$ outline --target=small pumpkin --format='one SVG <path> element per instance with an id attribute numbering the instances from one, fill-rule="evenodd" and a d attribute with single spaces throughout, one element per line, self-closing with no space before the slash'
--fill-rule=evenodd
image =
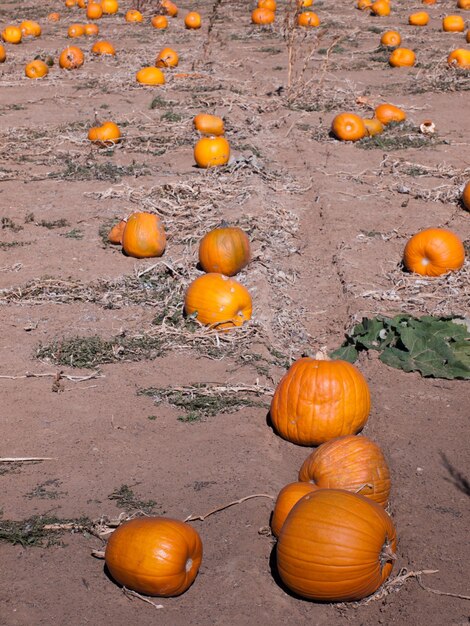
<path id="1" fill-rule="evenodd" d="M 401 42 L 401 37 L 399 32 L 393 30 L 389 30 L 384 33 L 383 34 L 380 41 L 383 46 L 390 47 L 396 47 L 400 46 Z"/>
<path id="2" fill-rule="evenodd" d="M 381 506 L 360 495 L 337 489 L 319 489 L 299 500 L 287 517 L 282 528 L 276 548 L 277 568 L 281 579 L 288 588 L 304 598 L 327 602 L 357 601 L 374 593 L 385 581 L 392 571 L 396 548 L 396 533 L 392 520 Z"/>
<path id="3" fill-rule="evenodd" d="M 458 0 L 457 3 L 457 7 L 464 10 L 470 10 L 470 0 Z"/>
<path id="4" fill-rule="evenodd" d="M 196 578 L 202 559 L 203 546 L 199 535 L 195 529 L 182 521 L 161 517 L 142 517 L 125 522 L 113 532 L 106 545 L 105 558 L 106 565 L 113 579 L 127 588 L 142 594 L 165 597 L 178 596 L 187 590 Z"/>
<path id="5" fill-rule="evenodd" d="M 265 8 L 257 8 L 252 11 L 251 15 L 251 19 L 252 23 L 259 25 L 267 25 L 273 23 L 275 19 L 275 12 L 269 9 Z"/>
<path id="6" fill-rule="evenodd" d="M 33 79 L 38 79 L 47 76 L 49 69 L 46 63 L 39 59 L 35 59 L 27 64 L 25 68 L 25 74 L 28 78 Z"/>
<path id="7" fill-rule="evenodd" d="M 4 46 L 0 44 L 0 63 L 3 63 L 6 59 L 7 58 L 6 51 Z"/>
<path id="8" fill-rule="evenodd" d="M 321 445 L 307 457 L 300 469 L 298 477 L 299 481 L 309 481 L 320 488 L 329 488 L 342 489 L 363 495 L 383 506 L 387 507 L 391 484 L 389 467 L 379 446 L 364 436 L 348 435 L 329 440 Z"/>
<path id="9" fill-rule="evenodd" d="M 277 433 L 286 440 L 300 445 L 315 446 L 339 436 L 355 434 L 363 428 L 367 420 L 370 409 L 370 394 L 367 382 L 361 372 L 353 365 L 343 360 L 330 360 L 320 353 L 315 358 L 305 357 L 297 360 L 289 369 L 277 386 L 271 403 L 270 414 L 272 423 Z"/>
<path id="10" fill-rule="evenodd" d="M 423 275 L 430 276 L 438 276 L 448 272 L 458 270 L 463 266 L 465 259 L 465 251 L 464 246 L 460 238 L 450 230 L 439 228 L 429 228 L 415 234 L 407 243 L 404 250 L 403 261 L 405 266 L 409 271 Z"/>
<path id="11" fill-rule="evenodd" d="M 84 36 L 85 32 L 85 30 L 84 25 L 80 24 L 71 24 L 68 29 L 67 34 L 68 38 L 78 38 Z"/>
<path id="12" fill-rule="evenodd" d="M 436 4 L 436 0 L 422 0 L 422 4 L 429 5 L 431 5 Z"/>
<path id="13" fill-rule="evenodd" d="M 219 330 L 230 329 L 241 325 L 252 317 L 252 302 L 251 297 L 247 289 L 234 279 L 219 273 L 207 273 L 195 279 L 189 286 L 185 294 L 184 307 L 186 314 L 195 317 L 200 323 L 211 326 Z"/>
<path id="14" fill-rule="evenodd" d="M 283 525 L 289 513 L 298 501 L 307 494 L 317 490 L 317 486 L 309 482 L 299 482 L 288 483 L 286 486 L 282 488 L 277 497 L 270 523 L 271 529 L 274 536 L 278 537 L 281 531 Z"/>
<path id="15" fill-rule="evenodd" d="M 276 0 L 258 0 L 257 5 L 258 8 L 266 8 L 274 12 L 276 11 L 277 7 L 277 5 Z"/>
<path id="16" fill-rule="evenodd" d="M 225 137 L 219 136 L 212 136 L 210 137 L 203 137 L 197 142 L 194 148 L 194 156 L 196 163 L 199 167 L 204 169 L 224 165 L 228 163 L 230 156 L 230 147 L 229 143 Z"/>
<path id="17" fill-rule="evenodd" d="M 223 119 L 218 116 L 207 114 L 202 113 L 195 116 L 193 122 L 195 129 L 202 134 L 207 135 L 218 136 L 223 135 L 225 131 Z"/>
<path id="18" fill-rule="evenodd" d="M 94 43 L 92 47 L 91 52 L 96 55 L 106 56 L 106 55 L 110 56 L 114 56 L 116 52 L 114 46 L 109 41 L 101 40 Z"/>
<path id="19" fill-rule="evenodd" d="M 87 19 L 94 20 L 100 19 L 101 18 L 103 14 L 103 10 L 101 4 L 97 2 L 89 2 L 87 5 L 86 9 L 86 13 Z"/>
<path id="20" fill-rule="evenodd" d="M 27 20 L 22 22 L 20 26 L 22 33 L 23 37 L 27 37 L 29 36 L 37 38 L 41 35 L 41 26 L 36 21 Z"/>
<path id="21" fill-rule="evenodd" d="M 138 71 L 136 75 L 136 81 L 142 84 L 149 85 L 158 85 L 165 84 L 165 77 L 162 71 L 158 68 L 151 66 L 145 67 Z"/>
<path id="22" fill-rule="evenodd" d="M 366 128 L 361 117 L 353 113 L 343 113 L 336 115 L 332 122 L 332 133 L 339 139 L 345 141 L 356 141 L 362 138 L 366 135 Z"/>
<path id="23" fill-rule="evenodd" d="M 470 50 L 461 48 L 453 51 L 449 54 L 447 59 L 447 63 L 452 66 L 457 66 L 466 69 L 470 68 Z"/>
<path id="24" fill-rule="evenodd" d="M 156 64 L 155 62 L 156 67 L 176 67 L 179 62 L 179 57 L 176 51 L 171 48 L 167 47 L 160 51 L 156 59 Z"/>
<path id="25" fill-rule="evenodd" d="M 205 272 L 212 272 L 221 273 L 227 276 L 232 276 L 236 274 L 249 263 L 251 256 L 250 243 L 247 234 L 241 229 L 237 227 L 222 227 L 211 230 L 202 239 L 199 246 L 199 261 L 202 268 Z"/>
<path id="26" fill-rule="evenodd" d="M 117 13 L 119 9 L 119 5 L 118 0 L 101 0 L 101 6 L 104 14 L 110 15 L 115 14 Z"/>
<path id="27" fill-rule="evenodd" d="M 158 216 L 152 213 L 144 212 L 134 212 L 128 219 L 122 235 L 122 244 L 124 252 L 129 256 L 137 258 L 143 258 L 158 257 L 162 255 L 166 246 L 166 235 L 163 224 Z"/>
<path id="28" fill-rule="evenodd" d="M 121 133 L 119 128 L 117 124 L 111 121 L 106 121 L 100 126 L 93 127 L 89 130 L 88 134 L 88 138 L 91 142 L 107 145 L 113 145 L 119 141 L 121 137 Z"/>
<path id="29" fill-rule="evenodd" d="M 84 25 L 84 32 L 85 36 L 89 37 L 93 37 L 98 35 L 99 33 L 99 27 L 97 24 L 93 23 L 88 23 Z"/>
<path id="30" fill-rule="evenodd" d="M 60 20 L 60 14 L 56 12 L 52 12 L 47 16 L 47 20 L 52 22 L 56 22 Z"/>
<path id="31" fill-rule="evenodd" d="M 109 232 L 107 238 L 110 243 L 115 244 L 122 244 L 122 239 L 124 230 L 127 223 L 127 219 L 123 219 L 112 227 Z"/>
<path id="32" fill-rule="evenodd" d="M 143 21 L 143 16 L 141 12 L 135 9 L 131 9 L 126 12 L 125 16 L 125 20 L 130 23 L 139 23 Z"/>
<path id="33" fill-rule="evenodd" d="M 370 9 L 372 4 L 372 0 L 357 0 L 357 5 L 356 5 L 359 10 L 364 11 L 367 9 Z"/>
<path id="34" fill-rule="evenodd" d="M 389 2 L 386 0 L 376 0 L 370 7 L 371 12 L 375 15 L 380 17 L 384 17 L 389 16 L 391 12 L 391 8 Z"/>
<path id="35" fill-rule="evenodd" d="M 202 21 L 199 13 L 193 11 L 188 13 L 185 17 L 184 22 L 186 29 L 197 29 L 201 28 Z"/>
<path id="36" fill-rule="evenodd" d="M 300 8 L 307 8 L 313 5 L 313 0 L 297 0 L 297 6 Z"/>
<path id="37" fill-rule="evenodd" d="M 76 6 L 77 4 L 77 0 L 65 0 L 65 2 L 64 3 L 67 8 L 71 8 Z"/>
<path id="38" fill-rule="evenodd" d="M 170 0 L 161 0 L 160 4 L 165 13 L 171 17 L 177 17 L 178 13 L 178 7 Z"/>
<path id="39" fill-rule="evenodd" d="M 159 29 L 166 29 L 168 26 L 168 20 L 166 16 L 162 15 L 156 15 L 151 19 L 151 23 L 154 28 Z"/>
<path id="40" fill-rule="evenodd" d="M 81 49 L 75 46 L 69 46 L 60 53 L 59 59 L 59 64 L 61 68 L 69 70 L 78 68 L 82 66 L 84 62 L 84 55 Z"/>
<path id="41" fill-rule="evenodd" d="M 298 26 L 305 27 L 316 27 L 320 26 L 320 20 L 317 14 L 311 11 L 304 11 L 298 15 L 297 22 Z"/>
<path id="42" fill-rule="evenodd" d="M 430 19 L 429 15 L 427 12 L 421 11 L 423 12 L 417 12 L 409 15 L 408 19 L 408 23 L 411 25 L 416 26 L 424 26 L 428 24 Z"/>
<path id="43" fill-rule="evenodd" d="M 363 121 L 366 128 L 366 135 L 370 137 L 382 133 L 384 129 L 382 122 L 376 117 L 372 118 L 364 118 Z"/>
<path id="44" fill-rule="evenodd" d="M 17 44 L 21 43 L 22 37 L 22 32 L 20 27 L 11 25 L 6 27 L 2 32 L 2 38 L 5 42 L 13 44 Z"/>
<path id="45" fill-rule="evenodd" d="M 464 188 L 462 195 L 462 203 L 465 209 L 469 210 L 470 212 L 470 181 L 468 182 L 467 182 Z"/>
<path id="46" fill-rule="evenodd" d="M 443 31 L 448 32 L 463 32 L 465 29 L 465 21 L 461 16 L 457 15 L 451 15 L 443 18 L 442 23 L 442 27 Z"/>
<path id="47" fill-rule="evenodd" d="M 393 67 L 410 67 L 414 65 L 416 60 L 415 52 L 410 49 L 398 47 L 390 55 L 389 60 L 389 64 Z"/>
<path id="48" fill-rule="evenodd" d="M 403 110 L 396 106 L 388 103 L 384 103 L 376 107 L 374 113 L 375 117 L 378 118 L 383 125 L 386 125 L 390 123 L 395 122 L 395 123 L 404 121 L 406 118 L 406 114 Z"/>
<path id="49" fill-rule="evenodd" d="M 469 43 L 470 43 L 470 30 L 468 30 L 466 34 L 466 42 Z"/>

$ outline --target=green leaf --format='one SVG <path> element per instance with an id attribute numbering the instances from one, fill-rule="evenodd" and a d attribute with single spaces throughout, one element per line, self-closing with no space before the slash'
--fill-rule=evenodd
<path id="1" fill-rule="evenodd" d="M 329 354 L 332 359 L 339 359 L 353 363 L 357 360 L 358 356 L 358 351 L 354 345 L 349 345 L 345 346 L 342 346 Z"/>

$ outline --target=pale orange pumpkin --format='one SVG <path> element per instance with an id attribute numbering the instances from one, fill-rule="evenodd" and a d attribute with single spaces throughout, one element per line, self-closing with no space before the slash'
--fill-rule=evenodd
<path id="1" fill-rule="evenodd" d="M 81 49 L 75 46 L 69 46 L 60 53 L 59 59 L 59 64 L 61 68 L 70 70 L 78 68 L 82 66 L 84 62 L 84 55 Z"/>
<path id="2" fill-rule="evenodd" d="M 320 26 L 320 20 L 317 14 L 311 11 L 304 11 L 298 15 L 297 24 L 302 27 L 316 27 Z"/>
<path id="3" fill-rule="evenodd" d="M 392 571 L 396 548 L 396 533 L 392 520 L 380 505 L 360 495 L 337 489 L 320 489 L 301 498 L 286 518 L 279 536 L 276 551 L 277 568 L 281 579 L 288 588 L 302 597 L 323 602 L 357 601 L 375 592 L 385 581 Z"/>
<path id="4" fill-rule="evenodd" d="M 122 239 L 124 230 L 127 223 L 127 219 L 123 219 L 112 227 L 109 232 L 107 238 L 110 243 L 115 244 L 122 244 Z"/>
<path id="5" fill-rule="evenodd" d="M 12 26 L 6 26 L 2 32 L 1 36 L 2 36 L 3 41 L 13 44 L 17 44 L 21 43 L 22 37 L 22 32 L 20 27 L 11 25 Z"/>
<path id="6" fill-rule="evenodd" d="M 141 23 L 143 20 L 143 16 L 141 12 L 135 9 L 131 9 L 126 12 L 125 16 L 125 20 L 130 23 Z"/>
<path id="7" fill-rule="evenodd" d="M 374 136 L 383 132 L 384 128 L 383 123 L 376 117 L 371 118 L 364 118 L 363 120 L 366 130 L 366 135 L 370 137 L 370 136 Z"/>
<path id="8" fill-rule="evenodd" d="M 345 141 L 356 141 L 362 138 L 366 135 L 366 128 L 361 117 L 353 113 L 348 112 L 339 114 L 333 119 L 331 129 L 334 135 L 339 139 Z"/>
<path id="9" fill-rule="evenodd" d="M 90 37 L 97 36 L 99 33 L 99 27 L 97 24 L 93 23 L 88 23 L 84 25 L 84 32 L 85 36 Z"/>
<path id="10" fill-rule="evenodd" d="M 396 48 L 390 55 L 389 60 L 389 64 L 393 67 L 410 67 L 414 65 L 416 61 L 416 57 L 414 52 L 410 49 L 406 48 Z"/>
<path id="11" fill-rule="evenodd" d="M 384 17 L 389 16 L 391 12 L 391 8 L 389 3 L 385 0 L 376 0 L 370 7 L 372 13 L 377 16 Z"/>
<path id="12" fill-rule="evenodd" d="M 465 250 L 461 239 L 450 230 L 439 228 L 430 228 L 419 232 L 412 237 L 406 244 L 403 257 L 403 261 L 405 266 L 409 271 L 423 275 L 430 276 L 438 276 L 451 271 L 455 271 L 459 269 L 463 266 L 465 259 Z"/>
<path id="13" fill-rule="evenodd" d="M 259 25 L 267 25 L 273 23 L 275 19 L 275 12 L 269 9 L 265 8 L 257 8 L 252 11 L 251 18 L 252 23 Z"/>
<path id="14" fill-rule="evenodd" d="M 103 12 L 103 14 L 107 14 L 109 15 L 114 14 L 118 12 L 119 8 L 118 0 L 101 0 L 101 5 Z"/>
<path id="15" fill-rule="evenodd" d="M 56 12 L 52 12 L 47 16 L 47 20 L 52 22 L 56 22 L 60 20 L 60 14 Z"/>
<path id="16" fill-rule="evenodd" d="M 129 256 L 137 258 L 143 258 L 158 257 L 163 254 L 166 246 L 166 235 L 164 227 L 159 217 L 153 213 L 143 212 L 134 212 L 128 219 L 122 235 L 122 244 L 124 252 Z"/>
<path id="17" fill-rule="evenodd" d="M 168 20 L 166 16 L 162 15 L 157 15 L 153 17 L 152 16 L 151 22 L 152 26 L 157 29 L 166 29 L 168 26 Z"/>
<path id="18" fill-rule="evenodd" d="M 252 317 L 252 301 L 248 290 L 234 279 L 219 273 L 207 273 L 194 280 L 189 286 L 185 295 L 184 307 L 187 315 L 193 316 L 201 323 L 219 330 L 229 329 L 241 325 Z"/>
<path id="19" fill-rule="evenodd" d="M 419 12 L 411 14 L 410 14 L 408 18 L 408 22 L 410 25 L 419 26 L 424 26 L 428 24 L 430 19 L 429 15 L 427 12 L 421 11 L 423 12 Z"/>
<path id="20" fill-rule="evenodd" d="M 121 137 L 121 133 L 119 128 L 117 124 L 111 121 L 106 121 L 100 126 L 93 127 L 89 130 L 88 134 L 88 138 L 91 142 L 107 145 L 113 145 L 119 141 Z"/>
<path id="21" fill-rule="evenodd" d="M 101 40 L 94 43 L 92 47 L 91 52 L 96 55 L 106 56 L 106 55 L 110 56 L 114 56 L 116 52 L 114 46 L 110 42 L 105 40 Z"/>
<path id="22" fill-rule="evenodd" d="M 46 63 L 40 59 L 36 59 L 27 64 L 25 68 L 25 73 L 28 78 L 33 79 L 38 79 L 47 76 L 49 69 Z"/>
<path id="23" fill-rule="evenodd" d="M 374 113 L 376 118 L 378 118 L 383 125 L 395 122 L 403 122 L 406 118 L 406 114 L 403 110 L 396 106 L 388 103 L 384 103 L 376 107 Z"/>
<path id="24" fill-rule="evenodd" d="M 156 67 L 176 67 L 179 62 L 179 57 L 176 51 L 171 48 L 167 47 L 160 51 L 156 59 L 155 63 Z"/>
<path id="25" fill-rule="evenodd" d="M 193 11 L 188 13 L 185 17 L 184 22 L 186 28 L 189 29 L 197 29 L 201 28 L 202 21 L 199 13 Z"/>
<path id="26" fill-rule="evenodd" d="M 383 34 L 380 41 L 383 46 L 390 47 L 396 47 L 400 45 L 401 41 L 401 37 L 398 32 L 393 30 L 389 30 L 384 33 Z"/>
<path id="27" fill-rule="evenodd" d="M 297 502 L 303 497 L 308 494 L 318 490 L 317 486 L 309 482 L 299 482 L 288 483 L 286 486 L 282 488 L 277 497 L 270 523 L 271 529 L 274 536 L 278 537 L 281 531 L 283 525 L 288 515 Z"/>
<path id="28" fill-rule="evenodd" d="M 136 81 L 142 84 L 147 85 L 158 85 L 165 84 L 165 77 L 161 69 L 151 66 L 145 67 L 138 71 L 136 75 Z"/>
<path id="29" fill-rule="evenodd" d="M 20 26 L 22 33 L 23 37 L 31 36 L 32 37 L 39 37 L 41 34 L 41 26 L 36 21 L 27 20 L 22 22 Z"/>
<path id="30" fill-rule="evenodd" d="M 67 34 L 69 38 L 78 38 L 84 36 L 85 32 L 85 30 L 84 25 L 80 24 L 71 24 L 68 29 L 68 30 Z"/>
<path id="31" fill-rule="evenodd" d="M 319 353 L 315 358 L 307 357 L 299 359 L 289 369 L 277 386 L 271 404 L 270 414 L 272 423 L 277 433 L 283 438 L 296 444 L 309 446 L 318 445 L 336 437 L 357 433 L 363 428 L 367 420 L 370 408 L 370 394 L 367 382 L 361 373 L 354 365 L 342 360 L 329 360 Z"/>
<path id="32" fill-rule="evenodd" d="M 388 503 L 391 482 L 389 467 L 379 446 L 364 436 L 348 435 L 329 440 L 321 445 L 309 455 L 301 467 L 299 473 L 299 481 L 311 482 L 320 488 L 329 488 L 342 489 L 363 495 L 386 507 Z"/>
<path id="33" fill-rule="evenodd" d="M 165 13 L 171 17 L 177 17 L 178 13 L 178 7 L 170 0 L 161 0 L 161 4 L 162 8 L 165 12 Z"/>
<path id="34" fill-rule="evenodd" d="M 232 276 L 236 274 L 249 263 L 251 256 L 250 243 L 248 237 L 244 231 L 237 227 L 222 227 L 211 230 L 202 239 L 199 246 L 199 261 L 202 268 L 205 272 L 212 272 L 221 273 L 227 276 Z"/>
<path id="35" fill-rule="evenodd" d="M 470 50 L 461 48 L 453 51 L 448 55 L 447 61 L 449 65 L 453 66 L 457 66 L 465 69 L 470 68 Z"/>
<path id="36" fill-rule="evenodd" d="M 457 15 L 450 15 L 443 18 L 442 23 L 442 27 L 443 31 L 448 32 L 463 32 L 465 29 L 465 21 L 461 16 Z"/>
<path id="37" fill-rule="evenodd" d="M 209 137 L 203 137 L 197 142 L 194 148 L 194 157 L 197 165 L 201 168 L 210 168 L 224 165 L 228 163 L 230 156 L 230 146 L 228 141 L 223 136 L 213 136 Z"/>
<path id="38" fill-rule="evenodd" d="M 180 595 L 190 587 L 197 575 L 202 559 L 203 546 L 199 535 L 195 529 L 182 521 L 161 517 L 141 517 L 125 522 L 114 531 L 108 541 L 105 552 L 105 563 L 112 577 L 120 584 L 127 588 L 142 594 L 166 597 Z"/>
<path id="39" fill-rule="evenodd" d="M 224 127 L 224 123 L 223 119 L 219 117 L 214 115 L 201 113 L 195 116 L 193 122 L 195 129 L 204 135 L 217 136 L 223 135 L 225 131 Z"/>

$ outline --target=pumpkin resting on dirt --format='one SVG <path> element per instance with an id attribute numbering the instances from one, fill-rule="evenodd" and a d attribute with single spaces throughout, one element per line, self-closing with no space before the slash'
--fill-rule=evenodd
<path id="1" fill-rule="evenodd" d="M 224 123 L 223 119 L 218 116 L 207 114 L 202 113 L 195 116 L 193 122 L 195 129 L 199 131 L 202 134 L 206 135 L 219 136 L 224 134 Z"/>
<path id="2" fill-rule="evenodd" d="M 22 37 L 22 32 L 20 27 L 14 26 L 7 26 L 2 32 L 2 37 L 3 41 L 13 44 L 17 44 L 21 43 Z"/>
<path id="3" fill-rule="evenodd" d="M 165 84 L 165 77 L 162 71 L 158 68 L 151 66 L 145 67 L 138 71 L 136 75 L 136 81 L 142 84 L 147 85 L 156 85 Z"/>
<path id="4" fill-rule="evenodd" d="M 448 32 L 463 32 L 465 29 L 465 22 L 461 16 L 457 15 L 451 15 L 443 18 L 442 23 L 442 27 L 443 31 Z"/>
<path id="5" fill-rule="evenodd" d="M 448 64 L 453 66 L 455 65 L 464 69 L 470 68 L 470 50 L 461 48 L 455 50 L 450 53 L 447 59 Z"/>
<path id="6" fill-rule="evenodd" d="M 339 436 L 354 434 L 360 431 L 366 423 L 370 408 L 370 395 L 368 385 L 362 374 L 354 365 L 342 360 L 330 360 L 319 353 L 316 358 L 307 357 L 299 359 L 289 369 L 278 384 L 273 397 L 270 410 L 272 424 L 279 435 L 287 440 L 300 445 L 315 446 Z"/>
<path id="7" fill-rule="evenodd" d="M 6 53 L 5 48 L 4 46 L 0 44 L 0 63 L 3 63 L 6 59 Z"/>
<path id="8" fill-rule="evenodd" d="M 416 60 L 415 52 L 410 49 L 406 48 L 396 48 L 391 54 L 389 58 L 389 64 L 393 67 L 410 67 L 414 65 Z"/>
<path id="9" fill-rule="evenodd" d="M 385 125 L 394 122 L 403 122 L 406 118 L 406 113 L 401 109 L 391 104 L 385 103 L 376 107 L 374 113 L 377 118 Z"/>
<path id="10" fill-rule="evenodd" d="M 39 37 L 41 34 L 41 28 L 39 24 L 34 21 L 27 20 L 22 22 L 20 26 L 22 33 L 23 37 L 31 36 L 32 37 Z"/>
<path id="11" fill-rule="evenodd" d="M 122 239 L 124 230 L 127 223 L 127 219 L 122 220 L 112 227 L 108 234 L 107 238 L 110 243 L 115 244 L 122 244 Z"/>
<path id="12" fill-rule="evenodd" d="M 82 66 L 84 62 L 84 55 L 81 49 L 75 46 L 69 46 L 61 52 L 59 59 L 59 64 L 61 68 L 70 70 L 78 68 Z"/>
<path id="13" fill-rule="evenodd" d="M 299 482 L 288 483 L 279 493 L 275 504 L 270 524 L 273 535 L 278 537 L 281 531 L 283 525 L 288 515 L 297 502 L 303 497 L 308 494 L 318 490 L 318 487 L 310 482 Z"/>
<path id="14" fill-rule="evenodd" d="M 465 208 L 470 211 L 470 181 L 468 182 L 467 182 L 464 188 L 462 195 L 462 201 L 464 208 Z"/>
<path id="15" fill-rule="evenodd" d="M 257 8 L 252 11 L 251 18 L 252 23 L 260 25 L 265 25 L 273 23 L 275 19 L 275 12 L 269 9 L 265 8 Z"/>
<path id="16" fill-rule="evenodd" d="M 438 228 L 430 228 L 419 232 L 412 237 L 407 243 L 405 247 L 403 258 L 404 265 L 409 271 L 423 275 L 430 276 L 438 276 L 453 270 L 458 270 L 463 266 L 465 258 L 465 250 L 462 242 L 460 238 L 452 232 L 446 229 Z"/>
<path id="17" fill-rule="evenodd" d="M 216 137 L 202 137 L 196 144 L 194 150 L 194 157 L 197 165 L 201 168 L 209 168 L 224 165 L 228 163 L 230 156 L 230 146 L 228 141 L 222 136 Z"/>
<path id="18" fill-rule="evenodd" d="M 203 324 L 212 326 L 218 330 L 227 329 L 242 325 L 246 321 L 250 319 L 252 314 L 252 301 L 248 290 L 234 279 L 218 273 L 207 273 L 194 280 L 189 286 L 186 292 L 184 308 L 187 315 L 194 315 L 197 320 Z"/>
<path id="19" fill-rule="evenodd" d="M 320 488 L 331 488 L 342 489 L 363 495 L 383 506 L 387 507 L 391 484 L 389 467 L 379 446 L 364 436 L 349 435 L 333 439 L 321 445 L 306 458 L 299 472 L 299 481 L 309 481 Z"/>
<path id="20" fill-rule="evenodd" d="M 236 274 L 248 264 L 251 258 L 250 245 L 248 237 L 244 231 L 237 227 L 224 227 L 217 228 L 207 233 L 202 239 L 199 246 L 199 262 L 205 272 L 212 272 L 221 273 L 227 276 L 232 276 Z"/>
<path id="21" fill-rule="evenodd" d="M 419 26 L 423 26 L 428 24 L 430 18 L 428 13 L 423 11 L 424 12 L 419 12 L 409 15 L 408 22 L 410 25 Z"/>
<path id="22" fill-rule="evenodd" d="M 105 55 L 111 56 L 115 56 L 115 50 L 114 46 L 110 42 L 105 40 L 95 42 L 92 48 L 91 52 L 96 55 L 107 56 Z"/>
<path id="23" fill-rule="evenodd" d="M 162 15 L 156 15 L 151 19 L 151 23 L 154 28 L 159 29 L 166 29 L 168 26 L 168 21 L 166 16 Z"/>
<path id="24" fill-rule="evenodd" d="M 199 13 L 193 11 L 188 13 L 185 17 L 184 22 L 186 28 L 189 29 L 197 29 L 201 28 L 201 17 Z"/>
<path id="25" fill-rule="evenodd" d="M 27 64 L 25 68 L 25 74 L 28 78 L 33 79 L 38 79 L 47 76 L 49 69 L 46 63 L 40 59 L 36 59 Z"/>
<path id="26" fill-rule="evenodd" d="M 118 0 L 101 0 L 101 6 L 103 13 L 103 14 L 107 14 L 109 15 L 117 13 L 119 8 Z"/>
<path id="27" fill-rule="evenodd" d="M 332 133 L 339 139 L 345 141 L 356 141 L 363 138 L 366 134 L 366 128 L 361 117 L 353 113 L 341 113 L 334 118 L 332 124 Z"/>
<path id="28" fill-rule="evenodd" d="M 375 592 L 390 575 L 395 558 L 396 542 L 396 533 L 392 520 L 381 506 L 362 496 L 341 490 L 331 489 L 320 489 L 305 496 L 294 506 L 284 523 L 278 540 L 276 552 L 278 572 L 285 585 L 300 596 L 314 600 L 334 602 L 359 600 Z"/>
<path id="29" fill-rule="evenodd" d="M 179 59 L 177 52 L 171 48 L 167 47 L 160 51 L 156 59 L 156 64 L 155 62 L 156 67 L 175 67 L 178 65 Z"/>
<path id="30" fill-rule="evenodd" d="M 364 118 L 363 121 L 366 128 L 366 136 L 374 136 L 383 132 L 384 126 L 380 120 L 376 117 L 372 118 Z"/>
<path id="31" fill-rule="evenodd" d="M 396 47 L 400 45 L 401 41 L 401 37 L 398 32 L 393 30 L 389 30 L 384 33 L 383 34 L 380 41 L 383 46 L 390 47 Z"/>
<path id="32" fill-rule="evenodd" d="M 88 139 L 93 142 L 107 144 L 115 144 L 120 140 L 121 136 L 120 130 L 117 124 L 111 121 L 106 121 L 100 126 L 93 127 L 89 129 L 88 135 Z"/>
<path id="33" fill-rule="evenodd" d="M 306 11 L 299 14 L 297 20 L 297 25 L 304 27 L 318 27 L 320 24 L 320 20 L 317 14 L 311 11 Z"/>
<path id="34" fill-rule="evenodd" d="M 131 9 L 126 12 L 125 16 L 125 20 L 130 23 L 139 23 L 143 21 L 143 16 L 141 12 L 137 10 L 133 9 Z"/>
<path id="35" fill-rule="evenodd" d="M 128 219 L 123 232 L 122 241 L 123 250 L 129 256 L 137 258 L 143 258 L 158 257 L 162 255 L 166 246 L 166 235 L 164 227 L 159 217 L 153 213 L 141 212 L 134 212 Z"/>
<path id="36" fill-rule="evenodd" d="M 105 563 L 113 578 L 120 584 L 132 590 L 146 595 L 167 597 L 180 595 L 188 589 L 196 577 L 202 560 L 202 543 L 199 535 L 195 529 L 182 521 L 161 517 L 145 517 L 134 519 L 124 523 L 114 531 L 108 541 L 105 552 Z"/>

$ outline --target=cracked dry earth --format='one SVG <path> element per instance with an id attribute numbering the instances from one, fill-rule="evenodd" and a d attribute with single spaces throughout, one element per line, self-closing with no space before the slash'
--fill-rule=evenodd
<path id="1" fill-rule="evenodd" d="M 336 349 L 355 320 L 381 313 L 469 314 L 468 265 L 460 275 L 431 284 L 403 275 L 399 262 L 407 238 L 426 226 L 446 226 L 470 241 L 470 215 L 459 206 L 458 196 L 469 175 L 469 75 L 446 68 L 448 50 L 462 46 L 461 35 L 440 32 L 441 16 L 456 11 L 453 0 L 430 6 L 431 24 L 423 30 L 407 26 L 407 16 L 420 3 L 396 1 L 390 18 L 374 18 L 355 9 L 352 2 L 314 2 L 322 23 L 320 41 L 313 32 L 296 39 L 290 91 L 287 87 L 288 55 L 282 32 L 283 1 L 274 27 L 259 29 L 249 24 L 252 3 L 240 0 L 180 2 L 181 13 L 194 8 L 202 14 L 203 28 L 187 32 L 179 16 L 166 31 L 125 23 L 122 13 L 132 5 L 122 0 L 119 15 L 100 20 L 101 37 L 116 43 L 116 59 L 92 59 L 90 41 L 83 41 L 86 60 L 81 70 L 67 73 L 53 66 L 47 79 L 33 83 L 22 76 L 25 63 L 37 54 L 57 55 L 67 45 L 66 26 L 83 19 L 79 10 L 65 10 L 61 2 L 0 2 L 1 24 L 30 17 L 44 25 L 42 38 L 7 47 L 8 59 L 1 67 L 0 136 L 0 276 L 2 457 L 52 457 L 47 462 L 0 464 L 2 522 L 42 516 L 64 520 L 130 514 L 145 505 L 150 512 L 182 519 L 254 493 L 275 494 L 293 479 L 309 451 L 276 437 L 266 419 L 270 393 L 291 361 L 322 346 Z M 194 585 L 182 597 L 158 600 L 159 609 L 122 593 L 90 552 L 103 546 L 97 537 L 85 532 L 65 533 L 40 546 L 0 543 L 0 623 L 5 625 L 162 624 L 166 625 L 391 624 L 462 625 L 470 622 L 470 604 L 465 599 L 424 590 L 413 577 L 395 591 L 361 605 L 316 604 L 293 597 L 280 587 L 271 570 L 272 538 L 261 530 L 269 525 L 272 500 L 257 497 L 194 524 L 204 543 L 204 561 Z M 468 466 L 469 383 L 428 379 L 386 367 L 371 353 L 357 363 L 370 385 L 374 405 L 364 433 L 382 446 L 392 470 L 391 512 L 400 538 L 395 571 L 439 570 L 421 579 L 428 588 L 468 596 L 469 494 L 464 490 Z M 254 259 L 239 278 L 253 293 L 253 322 L 226 338 L 188 329 L 181 319 L 182 293 L 197 274 L 197 243 L 204 232 L 224 220 L 244 226 L 253 242 Z M 268 394 L 230 413 L 207 411 L 203 418 L 181 418 L 185 411 L 138 392 L 150 388 L 183 387 L 200 383 L 261 387 Z M 333 115 L 348 109 L 366 115 L 369 107 L 388 100 L 407 110 L 409 124 L 396 139 L 360 145 L 343 144 L 328 136 Z M 105 244 L 100 234 L 115 220 L 139 209 L 157 211 L 169 232 L 168 248 L 162 258 L 138 261 Z M 224 116 L 234 161 L 229 167 L 205 172 L 194 168 L 192 117 L 203 110 Z M 180 53 L 180 77 L 168 71 L 166 86 L 151 88 L 136 85 L 135 72 L 168 44 Z M 392 70 L 378 46 L 381 31 L 396 27 L 418 55 L 417 68 Z M 96 117 L 117 121 L 125 138 L 115 149 L 92 148 L 85 138 Z M 424 138 L 417 128 L 424 119 L 433 119 L 438 133 Z M 46 14 L 58 9 L 64 17 L 55 24 L 46 21 Z M 115 498 L 127 486 L 135 500 Z M 51 376 L 24 377 L 26 372 Z"/>

